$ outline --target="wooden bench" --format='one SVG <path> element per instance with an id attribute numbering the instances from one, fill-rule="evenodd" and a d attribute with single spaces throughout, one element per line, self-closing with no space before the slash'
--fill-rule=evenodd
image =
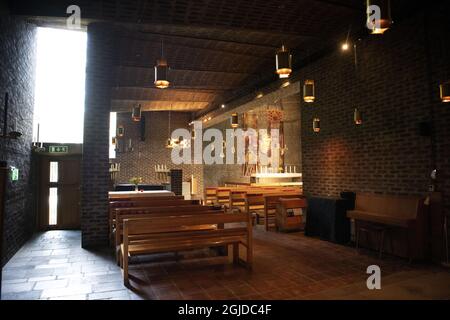
<path id="1" fill-rule="evenodd" d="M 129 286 L 129 273 L 128 269 L 130 257 L 155 253 L 171 252 L 175 252 L 212 247 L 233 246 L 233 259 L 234 263 L 242 263 L 239 254 L 239 246 L 246 247 L 246 253 L 245 266 L 250 269 L 252 265 L 252 226 L 250 213 L 238 213 L 234 214 L 230 213 L 210 213 L 204 214 L 158 217 L 140 219 L 124 219 L 124 226 L 123 243 L 120 247 L 120 264 L 123 268 L 124 280 L 124 285 Z M 192 228 L 210 224 L 221 225 L 225 225 L 232 224 L 232 226 L 224 229 L 204 230 L 198 230 L 192 231 Z M 244 226 L 240 225 L 234 225 L 238 223 L 244 223 Z"/>
<path id="2" fill-rule="evenodd" d="M 384 238 L 386 231 L 396 230 L 396 232 L 389 232 L 391 243 L 391 251 L 395 250 L 392 243 L 396 241 L 403 244 L 403 248 L 396 248 L 401 250 L 396 254 L 409 257 L 410 260 L 414 258 L 424 258 L 426 254 L 426 234 L 427 230 L 426 215 L 428 208 L 424 203 L 425 198 L 420 196 L 406 196 L 384 195 L 358 193 L 356 196 L 355 209 L 347 212 L 347 217 L 355 221 L 355 226 L 356 238 L 359 246 L 361 238 L 359 239 L 361 229 L 367 233 L 373 230 L 379 230 L 380 237 Z M 380 257 L 385 244 L 380 240 L 376 249 L 380 250 Z M 370 246 L 370 238 L 365 245 Z"/>
<path id="3" fill-rule="evenodd" d="M 113 240 L 112 242 L 116 248 L 122 243 L 123 229 L 123 221 L 126 219 L 138 219 L 154 217 L 179 216 L 185 215 L 206 214 L 210 214 L 212 213 L 217 214 L 224 213 L 223 210 L 208 206 L 199 206 L 195 207 L 176 207 L 154 208 L 135 208 L 117 209 L 115 210 L 114 229 L 111 236 Z M 216 228 L 216 226 L 206 225 L 200 227 L 203 229 L 207 229 Z"/>

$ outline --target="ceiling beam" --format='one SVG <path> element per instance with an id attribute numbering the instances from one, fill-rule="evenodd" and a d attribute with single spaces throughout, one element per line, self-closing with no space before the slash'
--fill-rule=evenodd
<path id="1" fill-rule="evenodd" d="M 225 55 L 231 55 L 238 56 L 251 57 L 262 60 L 272 60 L 273 58 L 266 55 L 257 54 L 253 53 L 240 53 L 235 51 L 219 49 L 202 47 L 173 42 L 168 42 L 164 40 L 164 47 L 182 47 L 196 50 L 207 51 L 214 53 L 218 52 Z M 154 40 L 146 38 L 142 38 L 133 36 L 120 36 L 125 39 L 129 39 L 135 41 L 145 42 L 155 44 L 151 47 L 161 48 L 161 42 L 162 36 L 159 40 Z M 204 41 L 211 41 L 209 40 L 201 40 Z"/>
<path id="2" fill-rule="evenodd" d="M 209 37 L 205 37 L 189 35 L 190 36 L 182 35 L 177 35 L 169 33 L 165 33 L 152 31 L 140 31 L 140 33 L 146 35 L 146 34 L 155 35 L 166 37 L 171 37 L 189 39 L 193 39 L 206 41 L 221 42 L 223 43 L 249 46 L 275 49 L 279 48 L 278 44 L 264 44 L 255 42 L 243 41 L 224 39 Z M 252 31 L 257 33 L 257 30 Z"/>
<path id="3" fill-rule="evenodd" d="M 201 72 L 210 73 L 216 73 L 231 74 L 252 75 L 257 75 L 260 73 L 252 72 L 245 72 L 229 70 L 217 69 L 212 69 L 194 68 L 196 69 L 188 68 L 180 68 L 173 65 L 172 65 L 169 60 L 170 70 L 185 71 Z M 116 66 L 119 68 L 122 67 L 154 69 L 154 65 L 144 64 L 136 64 L 128 62 L 118 62 Z"/>
<path id="4" fill-rule="evenodd" d="M 223 92 L 234 89 L 231 87 L 222 87 L 218 86 L 214 87 L 202 86 L 172 86 L 166 89 L 157 89 L 160 90 L 167 90 L 165 91 L 174 90 L 181 90 L 191 92 L 202 92 L 206 93 L 215 92 Z M 115 89 L 127 88 L 132 89 L 155 89 L 155 87 L 153 86 L 128 86 L 116 85 L 112 88 Z"/>
<path id="5" fill-rule="evenodd" d="M 124 103 L 128 101 L 133 101 L 137 103 L 165 102 L 188 103 L 203 103 L 208 104 L 212 101 L 192 100 L 183 100 L 177 99 L 174 97 L 169 98 L 169 99 L 161 97 L 156 98 L 155 100 L 151 99 L 139 99 L 127 98 L 129 99 L 123 98 L 114 98 L 110 100 L 114 102 Z"/>
<path id="6" fill-rule="evenodd" d="M 199 69 L 177 68 L 170 68 L 171 71 L 190 72 L 214 73 L 229 74 L 244 75 L 242 76 L 249 75 L 256 75 L 259 73 L 239 72 L 233 71 L 213 70 L 203 69 Z M 128 68 L 145 69 L 149 69 L 154 70 L 154 66 L 142 65 L 121 64 L 116 67 L 119 68 Z"/>

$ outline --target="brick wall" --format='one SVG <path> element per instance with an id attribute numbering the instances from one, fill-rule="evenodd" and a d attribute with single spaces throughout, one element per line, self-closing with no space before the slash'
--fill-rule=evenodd
<path id="1" fill-rule="evenodd" d="M 9 259 L 24 243 L 31 235 L 34 230 L 36 215 L 33 205 L 31 174 L 31 152 L 34 94 L 36 43 L 36 27 L 18 19 L 6 17 L 1 17 L 0 22 L 0 118 L 1 130 L 3 130 L 4 98 L 5 91 L 9 93 L 9 109 L 8 116 L 9 130 L 15 129 L 13 125 L 17 124 L 17 130 L 23 134 L 21 138 L 17 140 L 0 139 L 0 160 L 7 161 L 9 165 L 17 167 L 20 173 L 19 182 L 8 182 L 6 188 L 6 201 L 4 219 L 3 263 L 6 263 Z"/>
<path id="2" fill-rule="evenodd" d="M 301 152 L 300 129 L 300 94 L 296 94 L 282 98 L 280 102 L 272 104 L 274 106 L 283 107 L 284 113 L 284 130 L 285 142 L 288 148 L 285 157 L 285 165 L 295 165 L 301 168 Z M 218 165 L 204 165 L 204 179 L 206 187 L 222 185 L 226 182 L 239 182 L 250 183 L 249 177 L 242 176 L 242 165 L 226 165 L 228 164 Z M 256 129 L 267 129 L 267 123 L 261 117 L 266 109 L 268 103 L 262 102 L 259 105 L 255 102 L 243 112 L 254 111 L 252 112 L 260 113 L 258 123 L 260 127 Z M 211 127 L 221 130 L 225 136 L 225 130 L 231 128 L 229 119 Z"/>
<path id="3" fill-rule="evenodd" d="M 141 142 L 140 135 L 140 124 L 132 121 L 131 117 L 131 113 L 118 113 L 117 124 L 125 127 L 125 135 L 120 143 L 128 143 L 128 139 L 132 139 L 133 152 L 117 153 L 115 161 L 119 163 L 121 170 L 118 174 L 117 179 L 117 183 L 129 183 L 129 178 L 137 176 L 142 177 L 144 183 L 151 184 L 159 184 L 168 181 L 158 176 L 154 169 L 155 165 L 167 165 L 167 169 L 181 169 L 183 172 L 183 181 L 188 181 L 193 174 L 197 181 L 197 186 L 199 195 L 203 195 L 203 171 L 201 165 L 190 165 L 186 164 L 178 165 L 173 164 L 171 160 L 171 150 L 165 147 L 168 136 L 168 112 L 142 112 L 146 120 L 145 140 Z M 190 114 L 181 112 L 171 112 L 171 131 L 180 128 L 187 128 L 190 121 Z"/>
<path id="4" fill-rule="evenodd" d="M 101 23 L 91 23 L 88 28 L 85 107 L 82 171 L 81 215 L 82 247 L 107 245 L 108 241 L 108 202 L 109 176 L 109 127 L 111 92 L 114 76 L 113 62 L 116 54 L 115 46 L 114 31 L 109 25 Z"/>
<path id="5" fill-rule="evenodd" d="M 304 190 L 307 195 L 337 195 L 344 190 L 398 194 L 421 194 L 427 192 L 430 172 L 436 166 L 439 170 L 439 189 L 444 192 L 447 213 L 450 213 L 449 203 L 450 193 L 449 176 L 450 106 L 439 102 L 438 84 L 444 78 L 442 69 L 449 69 L 448 59 L 443 56 L 443 46 L 449 44 L 449 21 L 443 13 L 449 10 L 438 9 L 431 13 L 428 33 L 424 28 L 423 13 L 397 24 L 383 36 L 371 36 L 358 43 L 359 74 L 355 77 L 352 53 L 336 52 L 299 71 L 304 76 L 316 80 L 317 101 L 311 105 L 301 104 L 302 120 L 302 154 Z M 434 127 L 436 154 L 432 150 L 432 139 L 420 135 L 418 127 L 422 121 L 430 121 Z M 358 127 L 353 122 L 353 111 L 356 106 L 363 112 L 363 125 Z M 312 130 L 312 120 L 315 116 L 321 119 L 321 132 L 316 134 Z M 426 34 L 431 38 L 426 42 Z"/>

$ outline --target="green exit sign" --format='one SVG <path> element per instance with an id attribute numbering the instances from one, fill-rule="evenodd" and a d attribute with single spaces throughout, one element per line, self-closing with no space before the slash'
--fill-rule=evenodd
<path id="1" fill-rule="evenodd" d="M 52 153 L 68 153 L 68 146 L 50 146 L 49 148 L 49 152 Z"/>

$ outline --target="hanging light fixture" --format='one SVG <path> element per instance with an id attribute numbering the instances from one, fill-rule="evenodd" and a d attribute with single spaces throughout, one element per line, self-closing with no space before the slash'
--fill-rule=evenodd
<path id="1" fill-rule="evenodd" d="M 303 88 L 303 98 L 306 103 L 311 103 L 315 101 L 315 87 L 314 80 L 305 80 Z"/>
<path id="2" fill-rule="evenodd" d="M 317 133 L 320 132 L 320 119 L 318 118 L 314 118 L 313 121 L 313 131 Z"/>
<path id="3" fill-rule="evenodd" d="M 372 34 L 382 34 L 390 28 L 392 24 L 390 0 L 367 0 L 367 5 L 366 9 L 367 17 L 367 26 L 371 31 Z M 380 12 L 379 18 L 373 16 L 374 11 L 372 10 L 371 6 L 377 6 L 379 9 L 379 14 Z"/>
<path id="4" fill-rule="evenodd" d="M 132 116 L 132 120 L 136 122 L 142 121 L 141 120 L 141 106 L 142 105 L 138 104 L 134 106 L 133 105 Z"/>
<path id="5" fill-rule="evenodd" d="M 161 58 L 157 60 L 157 62 L 155 68 L 155 81 L 154 83 L 157 88 L 164 89 L 169 87 L 170 86 L 170 82 L 168 78 L 169 72 L 169 67 L 167 61 L 164 57 L 163 45 L 163 41 L 161 44 Z"/>
<path id="6" fill-rule="evenodd" d="M 442 102 L 445 103 L 449 103 L 450 101 L 450 81 L 447 81 L 447 82 L 440 84 L 440 97 Z"/>
<path id="7" fill-rule="evenodd" d="M 231 116 L 231 127 L 233 128 L 237 128 L 238 126 L 238 115 L 237 113 L 233 113 Z"/>
<path id="8" fill-rule="evenodd" d="M 288 78 L 292 71 L 292 56 L 285 46 L 283 44 L 280 49 L 276 54 L 276 72 L 279 76 L 281 78 Z"/>
<path id="9" fill-rule="evenodd" d="M 354 114 L 354 121 L 356 125 L 361 125 L 362 123 L 362 116 L 360 111 L 356 108 L 355 107 Z"/>

